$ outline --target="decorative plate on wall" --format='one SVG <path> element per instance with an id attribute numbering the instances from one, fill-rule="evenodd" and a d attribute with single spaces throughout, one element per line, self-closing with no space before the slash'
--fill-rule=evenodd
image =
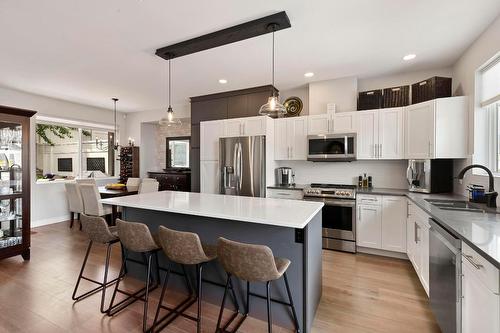
<path id="1" fill-rule="evenodd" d="M 292 117 L 299 116 L 303 108 L 303 104 L 302 100 L 298 97 L 292 96 L 294 97 L 290 97 L 285 100 L 284 104 L 283 104 L 287 112 L 285 117 Z"/>

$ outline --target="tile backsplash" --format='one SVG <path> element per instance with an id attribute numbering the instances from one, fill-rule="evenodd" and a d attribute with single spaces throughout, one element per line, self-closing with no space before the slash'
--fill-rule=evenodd
<path id="1" fill-rule="evenodd" d="M 170 127 L 157 125 L 156 138 L 157 148 L 157 160 L 161 169 L 166 168 L 166 153 L 167 149 L 166 144 L 166 138 L 169 137 L 191 136 L 191 118 L 180 118 L 182 124 L 178 127 Z"/>

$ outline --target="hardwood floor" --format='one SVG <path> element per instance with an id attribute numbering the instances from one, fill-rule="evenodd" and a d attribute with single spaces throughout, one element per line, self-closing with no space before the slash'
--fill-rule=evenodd
<path id="1" fill-rule="evenodd" d="M 68 229 L 69 221 L 33 229 L 31 261 L 25 262 L 19 257 L 0 260 L 0 332 L 38 332 L 141 332 L 142 304 L 138 302 L 110 319 L 98 311 L 100 296 L 95 295 L 76 304 L 70 299 L 87 244 L 85 235 L 76 228 Z M 359 254 L 355 255 L 325 250 L 323 258 L 323 297 L 316 316 L 313 332 L 439 332 L 429 307 L 425 293 L 408 261 Z M 101 279 L 105 247 L 97 246 L 89 258 L 86 274 L 94 279 Z M 208 303 L 203 305 L 203 322 L 204 332 L 214 332 L 219 307 Z M 195 324 L 185 319 L 178 319 L 162 332 L 196 332 Z M 267 332 L 266 323 L 250 317 L 238 332 Z M 112 267 L 112 276 L 116 276 L 120 262 L 119 246 L 113 250 Z M 152 295 L 153 302 L 149 314 L 153 318 L 159 293 L 157 289 Z M 138 284 L 128 278 L 124 284 L 131 289 Z M 170 303 L 175 303 L 183 295 L 171 295 Z M 289 332 L 276 326 L 272 332 L 279 333 Z M 91 285 L 82 281 L 83 288 Z"/>

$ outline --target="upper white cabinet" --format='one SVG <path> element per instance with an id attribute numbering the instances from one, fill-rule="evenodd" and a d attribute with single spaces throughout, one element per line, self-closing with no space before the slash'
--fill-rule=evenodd
<path id="1" fill-rule="evenodd" d="M 357 112 L 335 112 L 333 118 L 333 133 L 352 133 L 357 131 L 356 124 L 356 120 Z"/>
<path id="2" fill-rule="evenodd" d="M 358 195 L 357 200 L 357 228 L 356 232 L 357 238 L 356 242 L 358 246 L 405 253 L 406 249 L 406 198 L 401 196 Z"/>
<path id="3" fill-rule="evenodd" d="M 463 158 L 467 157 L 468 108 L 467 96 L 443 98 L 412 105 L 406 107 L 406 117 L 405 124 L 406 138 L 405 142 L 406 158 L 411 159 L 454 158 Z"/>
<path id="4" fill-rule="evenodd" d="M 217 120 L 213 121 L 206 121 L 200 123 L 200 161 L 214 161 L 219 159 L 219 138 L 223 136 L 224 126 L 224 120 Z"/>
<path id="5" fill-rule="evenodd" d="M 308 116 L 308 135 L 322 134 L 343 133 L 349 133 L 356 132 L 356 118 L 357 112 L 343 112 L 339 113 L 335 112 L 333 113 L 313 115 Z"/>
<path id="6" fill-rule="evenodd" d="M 308 124 L 308 117 L 293 117 L 287 118 L 275 119 L 275 160 L 307 160 L 307 146 Z"/>
<path id="7" fill-rule="evenodd" d="M 357 159 L 404 159 L 404 108 L 389 108 L 387 109 L 381 109 L 366 111 L 359 111 L 357 117 Z"/>
<path id="8" fill-rule="evenodd" d="M 224 126 L 223 135 L 224 137 L 247 136 L 262 135 L 266 135 L 266 126 L 268 117 L 264 116 L 259 116 L 255 117 L 238 118 L 223 120 L 223 128 Z"/>

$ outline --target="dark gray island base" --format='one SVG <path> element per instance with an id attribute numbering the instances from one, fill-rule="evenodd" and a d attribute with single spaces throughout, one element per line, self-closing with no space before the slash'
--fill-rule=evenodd
<path id="1" fill-rule="evenodd" d="M 288 258 L 292 262 L 287 272 L 300 326 L 302 332 L 310 332 L 322 291 L 321 230 L 321 210 L 301 229 L 240 221 L 128 207 L 123 207 L 123 220 L 146 223 L 154 234 L 160 225 L 177 230 L 194 232 L 198 234 L 202 242 L 209 244 L 216 244 L 219 237 L 223 237 L 242 242 L 267 245 L 271 248 L 275 256 Z M 290 308 L 279 303 L 272 301 L 272 315 L 273 323 L 283 327 L 294 329 Z M 204 266 L 203 279 L 225 285 L 226 275 L 219 263 L 215 261 Z M 203 300 L 220 306 L 224 290 L 219 286 L 204 282 Z M 267 321 L 266 303 L 265 298 L 251 297 L 251 309 L 250 316 Z M 272 299 L 288 302 L 283 278 L 272 283 Z M 245 304 L 246 283 L 233 279 L 241 311 L 243 311 Z M 186 292 L 184 280 L 174 274 L 168 286 L 182 293 Z M 130 262 L 128 267 L 129 273 L 144 280 L 144 267 Z M 251 283 L 251 291 L 262 296 L 266 295 L 265 283 Z M 159 259 L 161 267 L 166 267 L 166 257 L 160 252 Z M 231 308 L 233 304 L 228 300 L 225 307 Z M 174 266 L 174 271 L 181 272 L 181 268 Z M 194 280 L 194 269 L 189 272 Z"/>

